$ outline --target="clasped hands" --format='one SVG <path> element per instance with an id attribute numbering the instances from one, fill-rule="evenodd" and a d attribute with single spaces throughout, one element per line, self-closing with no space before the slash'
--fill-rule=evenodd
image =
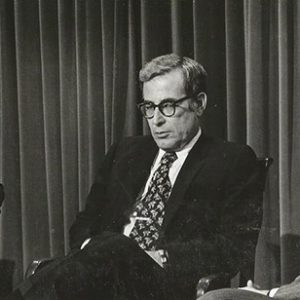
<path id="1" fill-rule="evenodd" d="M 256 293 L 260 294 L 267 295 L 269 294 L 269 290 L 260 289 L 260 287 L 258 285 L 254 284 L 252 280 L 248 280 L 247 285 L 248 286 L 238 288 L 241 289 Z"/>
<path id="2" fill-rule="evenodd" d="M 159 250 L 144 251 L 151 257 L 151 258 L 163 268 L 165 268 L 164 267 L 168 260 L 168 254 L 166 250 L 159 249 Z"/>

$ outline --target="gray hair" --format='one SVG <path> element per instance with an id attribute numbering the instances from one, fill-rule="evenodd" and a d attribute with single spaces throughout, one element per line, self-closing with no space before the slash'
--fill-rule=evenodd
<path id="1" fill-rule="evenodd" d="M 206 92 L 206 82 L 207 74 L 203 66 L 194 60 L 190 58 L 186 57 L 182 57 L 176 54 L 172 53 L 173 54 L 168 54 L 157 57 L 146 63 L 144 67 L 140 70 L 139 77 L 140 82 L 143 83 L 149 81 L 155 77 L 168 73 L 173 70 L 177 69 L 181 70 L 184 76 L 185 82 L 185 90 L 188 95 L 195 95 L 201 92 Z"/>

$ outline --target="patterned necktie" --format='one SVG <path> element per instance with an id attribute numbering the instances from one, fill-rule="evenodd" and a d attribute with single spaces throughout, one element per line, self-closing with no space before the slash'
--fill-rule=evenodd
<path id="1" fill-rule="evenodd" d="M 161 226 L 163 222 L 165 211 L 165 205 L 170 195 L 172 186 L 168 175 L 170 167 L 177 157 L 175 152 L 166 152 L 161 159 L 160 165 L 154 173 L 150 183 L 145 197 L 139 200 L 132 215 L 137 218 L 135 224 L 129 236 L 137 242 L 142 249 L 147 250 L 155 250 L 156 242 L 158 239 Z"/>

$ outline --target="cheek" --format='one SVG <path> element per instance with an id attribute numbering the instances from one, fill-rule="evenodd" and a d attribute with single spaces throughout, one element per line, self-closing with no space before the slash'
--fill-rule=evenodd
<path id="1" fill-rule="evenodd" d="M 194 119 L 189 117 L 185 117 L 178 120 L 173 124 L 174 130 L 177 134 L 180 137 L 184 137 L 188 136 L 195 126 L 195 121 Z"/>
<path id="2" fill-rule="evenodd" d="M 174 126 L 174 130 L 175 134 L 178 138 L 180 138 L 184 137 L 187 133 L 187 130 L 188 132 L 186 125 L 185 127 L 183 123 L 179 123 L 181 124 L 176 124 L 176 126 Z"/>
<path id="3" fill-rule="evenodd" d="M 154 127 L 151 121 L 147 121 L 149 127 L 151 132 L 153 132 L 154 128 Z"/>

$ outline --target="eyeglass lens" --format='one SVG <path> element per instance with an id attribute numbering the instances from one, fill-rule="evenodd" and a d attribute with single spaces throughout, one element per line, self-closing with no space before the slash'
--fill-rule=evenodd
<path id="1" fill-rule="evenodd" d="M 154 115 L 155 109 L 157 106 L 159 110 L 163 115 L 168 117 L 174 115 L 176 106 L 176 105 L 173 101 L 171 102 L 163 102 L 157 105 L 156 105 L 152 103 L 146 103 L 140 107 L 144 116 L 148 118 L 152 118 Z"/>
<path id="2" fill-rule="evenodd" d="M 138 105 L 138 106 L 142 113 L 145 118 L 152 118 L 154 115 L 155 109 L 157 106 L 159 110 L 165 117 L 170 117 L 174 115 L 176 111 L 176 108 L 180 102 L 192 97 L 193 96 L 183 96 L 185 97 L 176 100 L 174 99 L 165 99 L 157 105 L 150 101 L 145 101 L 142 103 Z"/>

